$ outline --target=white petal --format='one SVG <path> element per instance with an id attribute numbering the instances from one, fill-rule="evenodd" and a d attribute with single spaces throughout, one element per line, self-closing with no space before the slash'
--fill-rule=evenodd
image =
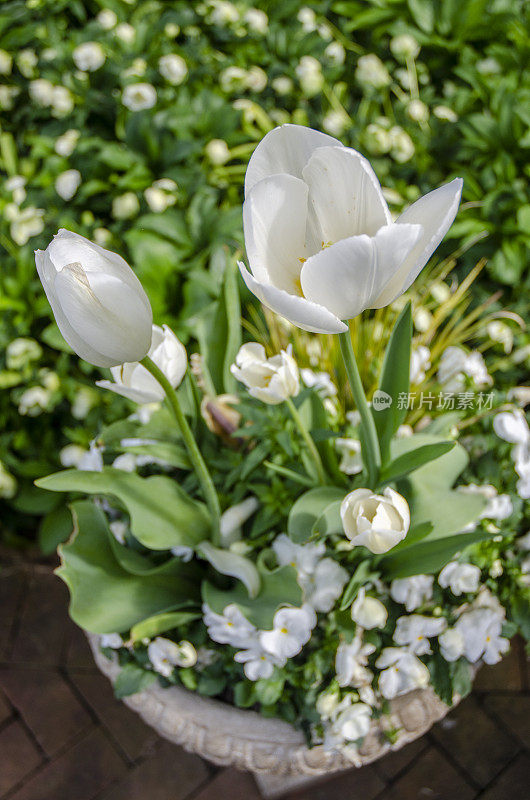
<path id="1" fill-rule="evenodd" d="M 261 580 L 258 571 L 253 562 L 249 559 L 235 553 L 212 546 L 210 542 L 204 541 L 197 548 L 198 553 L 208 561 L 216 570 L 222 574 L 234 577 L 240 580 L 245 586 L 251 598 L 256 597 L 260 590 Z"/>
<path id="2" fill-rule="evenodd" d="M 368 161 L 358 152 L 350 148 L 323 147 L 315 151 L 303 171 L 303 177 L 310 189 L 310 206 L 320 226 L 324 243 L 332 243 L 360 234 L 374 236 L 381 227 L 391 223 L 391 217 L 378 180 Z"/>
<path id="3" fill-rule="evenodd" d="M 444 237 L 454 220 L 459 206 L 463 183 L 462 179 L 458 178 L 423 196 L 403 212 L 396 221 L 397 224 L 408 223 L 423 225 L 423 232 L 421 237 L 414 248 L 393 278 L 384 289 L 373 305 L 374 308 L 380 308 L 389 304 L 410 287 Z"/>
<path id="4" fill-rule="evenodd" d="M 372 307 L 373 301 L 413 247 L 421 233 L 421 225 L 395 225 L 391 224 L 380 229 L 374 237 L 362 235 L 341 240 L 308 259 L 302 267 L 301 282 L 303 293 L 308 300 L 317 301 L 341 319 L 351 319 L 367 308 Z"/>
<path id="5" fill-rule="evenodd" d="M 299 292 L 298 284 L 301 267 L 306 255 L 305 241 L 307 217 L 308 189 L 304 182 L 289 175 L 276 175 L 258 182 L 248 194 L 243 207 L 243 218 L 246 249 L 251 270 L 258 280 L 271 283 L 275 286 L 289 292 Z"/>
<path id="6" fill-rule="evenodd" d="M 339 141 L 328 135 L 304 126 L 287 124 L 271 130 L 259 143 L 250 159 L 245 176 L 245 197 L 257 182 L 272 175 L 285 173 L 301 178 L 303 168 L 316 148 L 326 146 L 342 146 Z"/>
<path id="7" fill-rule="evenodd" d="M 96 380 L 96 385 L 101 388 L 108 389 L 130 400 L 139 404 L 145 404 L 160 401 L 163 397 L 163 393 L 161 389 L 162 396 L 143 391 L 107 380 Z"/>
<path id="8" fill-rule="evenodd" d="M 247 287 L 264 305 L 285 318 L 295 325 L 305 330 L 316 333 L 341 333 L 349 328 L 337 317 L 321 305 L 309 301 L 304 298 L 291 294 L 265 283 L 261 283 L 255 279 L 242 262 L 238 262 L 242 277 Z"/>

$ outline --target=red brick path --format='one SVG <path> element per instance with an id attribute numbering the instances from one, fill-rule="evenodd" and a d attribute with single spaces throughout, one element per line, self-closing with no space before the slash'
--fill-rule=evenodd
<path id="1" fill-rule="evenodd" d="M 66 616 L 67 591 L 47 565 L 7 565 L 0 575 L 0 800 L 247 800 L 258 800 L 261 796 L 252 777 L 231 769 L 217 768 L 156 736 L 136 715 L 114 699 L 108 681 L 96 670 L 83 635 Z M 527 667 L 521 642 L 517 641 L 501 664 L 481 669 L 472 695 L 424 738 L 366 768 L 348 771 L 317 786 L 287 795 L 287 800 L 417 800 L 503 800 L 525 798 L 530 780 L 530 697 Z"/>

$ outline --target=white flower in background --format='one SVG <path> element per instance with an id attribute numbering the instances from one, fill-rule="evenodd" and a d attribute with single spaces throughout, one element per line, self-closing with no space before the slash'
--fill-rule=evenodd
<path id="1" fill-rule="evenodd" d="M 381 89 L 387 86 L 391 83 L 391 78 L 387 69 L 381 60 L 374 54 L 370 54 L 359 57 L 355 74 L 356 81 L 365 89 Z"/>
<path id="2" fill-rule="evenodd" d="M 167 178 L 163 178 L 158 180 L 154 181 L 152 185 L 144 190 L 144 197 L 150 209 L 153 213 L 163 213 L 169 207 L 175 205 L 177 198 L 176 194 L 178 187 L 175 181 Z"/>
<path id="3" fill-rule="evenodd" d="M 29 239 L 42 233 L 44 229 L 44 210 L 32 206 L 19 211 L 17 210 L 10 224 L 10 234 L 12 239 L 17 245 L 22 246 L 28 243 Z"/>
<path id="4" fill-rule="evenodd" d="M 184 58 L 177 54 L 171 53 L 160 57 L 158 64 L 160 74 L 172 85 L 180 85 L 185 79 L 188 73 L 188 67 Z"/>
<path id="5" fill-rule="evenodd" d="M 133 112 L 149 109 L 155 106 L 157 99 L 157 94 L 154 86 L 145 82 L 141 82 L 128 85 L 123 89 L 122 96 L 122 104 Z"/>
<path id="6" fill-rule="evenodd" d="M 451 662 L 455 661 L 461 657 L 464 653 L 465 643 L 463 635 L 457 629 L 454 628 L 445 630 L 438 638 L 440 649 L 440 653 L 445 660 Z"/>
<path id="7" fill-rule="evenodd" d="M 415 146 L 409 134 L 399 126 L 395 125 L 389 130 L 390 146 L 390 152 L 395 161 L 399 163 L 405 163 L 411 159 L 415 152 Z M 448 187 L 455 183 L 455 180 L 449 184 L 444 185 Z M 440 189 L 445 188 L 440 186 Z M 459 203 L 460 194 L 458 200 Z"/>
<path id="8" fill-rule="evenodd" d="M 341 43 L 336 41 L 332 41 L 325 49 L 325 55 L 334 63 L 338 65 L 342 65 L 344 63 L 346 55 L 346 51 Z"/>
<path id="9" fill-rule="evenodd" d="M 99 398 L 97 393 L 91 388 L 83 386 L 78 386 L 74 399 L 71 406 L 71 410 L 72 416 L 76 419 L 84 419 L 92 408 L 97 404 Z"/>
<path id="10" fill-rule="evenodd" d="M 70 169 L 60 174 L 55 181 L 55 190 L 60 197 L 64 200 L 67 201 L 73 198 L 77 191 L 81 183 L 81 173 L 76 169 Z"/>
<path id="11" fill-rule="evenodd" d="M 244 20 L 248 27 L 255 32 L 261 34 L 267 33 L 269 20 L 267 15 L 263 10 L 255 8 L 248 8 L 244 15 Z"/>
<path id="12" fill-rule="evenodd" d="M 5 110 L 11 110 L 14 105 L 14 101 L 20 92 L 19 88 L 14 86 L 0 85 L 0 109 Z"/>
<path id="13" fill-rule="evenodd" d="M 487 499 L 486 505 L 478 519 L 489 519 L 501 521 L 509 517 L 513 512 L 513 505 L 509 494 L 501 494 L 500 496 L 494 486 L 488 484 L 482 485 L 471 484 L 457 487 L 457 491 L 469 494 L 478 494 Z M 463 529 L 465 532 L 474 530 L 477 526 L 477 522 L 472 522 Z"/>
<path id="14" fill-rule="evenodd" d="M 412 427 L 408 424 L 404 424 L 399 426 L 396 432 L 396 438 L 407 438 L 414 435 L 414 431 Z"/>
<path id="15" fill-rule="evenodd" d="M 315 570 L 318 563 L 321 559 L 325 552 L 325 546 L 323 542 L 313 544 L 309 543 L 304 545 L 294 543 L 286 534 L 280 534 L 272 544 L 279 566 L 291 566 L 297 570 L 299 577 L 305 577 L 311 575 Z"/>
<path id="16" fill-rule="evenodd" d="M 316 709 L 322 720 L 329 720 L 338 707 L 340 700 L 340 695 L 338 691 L 330 691 L 328 690 L 318 695 L 315 705 Z"/>
<path id="17" fill-rule="evenodd" d="M 499 320 L 492 320 L 486 327 L 488 335 L 492 341 L 502 344 L 505 353 L 507 354 L 511 352 L 513 348 L 514 337 L 512 329 L 507 325 Z"/>
<path id="18" fill-rule="evenodd" d="M 310 640 L 312 630 L 315 626 L 317 621 L 315 612 L 309 605 L 305 605 L 301 608 L 283 608 L 275 613 L 272 630 L 263 631 L 259 632 L 259 641 L 262 647 L 271 655 L 281 660 L 293 657 L 299 653 L 304 645 Z"/>
<path id="19" fill-rule="evenodd" d="M 62 448 L 59 453 L 59 459 L 61 464 L 66 468 L 77 467 L 81 460 L 86 454 L 87 450 L 79 445 L 75 444 L 69 444 Z"/>
<path id="20" fill-rule="evenodd" d="M 109 389 L 137 403 L 149 403 L 163 400 L 165 396 L 164 390 L 147 369 L 138 362 L 129 362 L 111 367 L 113 381 L 105 380 L 96 381 L 96 385 L 102 388 Z M 185 348 L 170 328 L 166 324 L 162 327 L 153 324 L 151 344 L 148 354 L 151 359 L 161 370 L 175 389 L 179 386 L 185 374 L 187 367 L 187 354 Z"/>
<path id="21" fill-rule="evenodd" d="M 367 734 L 370 728 L 372 714 L 372 710 L 369 705 L 362 703 L 354 702 L 351 695 L 347 695 L 336 708 L 332 716 L 332 723 L 329 730 L 329 735 L 326 736 L 325 746 L 329 746 L 340 747 L 342 742 L 356 742 L 364 738 Z"/>
<path id="22" fill-rule="evenodd" d="M 387 699 L 392 699 L 397 696 L 404 694 L 417 688 L 424 688 L 429 685 L 430 675 L 428 668 L 411 652 L 406 648 L 401 648 L 385 647 L 376 662 L 376 667 L 381 670 L 378 683 L 380 694 Z"/>
<path id="23" fill-rule="evenodd" d="M 307 55 L 302 56 L 298 64 L 295 68 L 295 73 L 305 94 L 310 97 L 320 92 L 323 85 L 324 79 L 321 69 L 320 62 L 312 56 Z"/>
<path id="24" fill-rule="evenodd" d="M 437 376 L 439 382 L 446 391 L 461 391 L 465 384 L 464 375 L 470 377 L 476 386 L 481 387 L 492 385 L 493 381 L 487 370 L 482 354 L 477 351 L 466 352 L 463 348 L 456 346 L 449 346 L 441 355 Z"/>
<path id="25" fill-rule="evenodd" d="M 26 179 L 22 176 L 18 175 L 14 175 L 7 179 L 4 184 L 5 190 L 12 193 L 13 201 L 16 205 L 21 205 L 25 200 L 27 195 L 25 187 L 26 183 Z"/>
<path id="26" fill-rule="evenodd" d="M 124 545 L 126 544 L 126 536 L 129 529 L 128 525 L 122 520 L 115 520 L 109 523 L 109 528 L 112 534 L 118 543 Z"/>
<path id="27" fill-rule="evenodd" d="M 38 361 L 42 355 L 42 349 L 38 342 L 33 339 L 24 337 L 20 337 L 11 341 L 6 348 L 6 365 L 9 370 L 18 370 L 22 369 L 34 361 Z"/>
<path id="28" fill-rule="evenodd" d="M 117 633 L 109 633 L 101 635 L 100 640 L 100 644 L 102 648 L 118 649 L 124 646 L 124 641 L 121 636 Z"/>
<path id="29" fill-rule="evenodd" d="M 298 367 L 291 353 L 291 347 L 270 358 L 266 357 L 264 346 L 255 342 L 243 345 L 236 355 L 235 364 L 231 365 L 230 370 L 233 376 L 247 387 L 250 395 L 268 404 L 275 405 L 297 395 L 300 389 Z"/>
<path id="30" fill-rule="evenodd" d="M 439 305 L 448 301 L 451 295 L 451 290 L 447 284 L 442 281 L 437 281 L 430 286 L 430 294 Z"/>
<path id="31" fill-rule="evenodd" d="M 369 643 L 363 643 L 363 638 L 362 631 L 357 630 L 355 635 L 351 643 L 343 641 L 338 645 L 335 661 L 335 668 L 338 685 L 342 687 L 352 686 L 357 688 L 371 684 L 373 677 L 373 673 L 367 666 L 369 656 L 373 654 L 376 650 L 375 646 Z"/>
<path id="32" fill-rule="evenodd" d="M 433 112 L 434 116 L 441 120 L 454 123 L 458 120 L 458 116 L 454 110 L 447 106 L 443 105 L 438 105 L 433 108 Z"/>
<path id="33" fill-rule="evenodd" d="M 223 165 L 232 157 L 226 141 L 219 139 L 212 139 L 205 147 L 205 151 L 206 155 L 213 165 Z"/>
<path id="34" fill-rule="evenodd" d="M 57 86 L 53 88 L 52 107 L 52 115 L 58 118 L 62 118 L 68 116 L 72 111 L 74 107 L 74 100 L 70 91 L 65 86 Z"/>
<path id="35" fill-rule="evenodd" d="M 244 650 L 238 651 L 234 656 L 234 661 L 244 664 L 244 671 L 245 675 L 249 680 L 254 681 L 264 678 L 270 678 L 276 666 L 283 667 L 286 662 L 286 658 L 278 658 L 264 650 L 257 639 Z"/>
<path id="36" fill-rule="evenodd" d="M 432 652 L 430 647 L 429 638 L 437 636 L 447 628 L 447 623 L 444 617 L 428 617 L 416 614 L 408 616 L 403 616 L 397 619 L 396 626 L 393 636 L 394 641 L 399 645 L 404 645 L 408 647 L 409 651 L 417 655 L 426 655 Z"/>
<path id="37" fill-rule="evenodd" d="M 305 6 L 298 10 L 297 19 L 301 24 L 303 29 L 305 33 L 310 33 L 316 30 L 317 25 L 316 18 L 316 14 L 314 10 L 309 7 Z"/>
<path id="38" fill-rule="evenodd" d="M 137 215 L 140 209 L 140 204 L 137 195 L 133 192 L 130 191 L 116 197 L 112 201 L 112 207 L 111 212 L 113 217 L 118 220 L 129 219 Z"/>
<path id="39" fill-rule="evenodd" d="M 460 633 L 464 642 L 464 649 L 463 653 L 469 662 L 474 663 L 480 658 L 487 664 L 494 664 L 501 660 L 502 655 L 509 650 L 509 639 L 501 637 L 505 613 L 503 608 L 499 605 L 498 607 L 482 606 L 475 602 L 470 608 L 462 614 L 454 625 L 454 629 Z"/>
<path id="40" fill-rule="evenodd" d="M 136 32 L 134 27 L 128 23 L 121 23 L 116 27 L 115 32 L 116 36 L 123 42 L 126 44 L 130 44 L 135 41 L 136 36 Z"/>
<path id="41" fill-rule="evenodd" d="M 194 555 L 194 549 L 191 547 L 183 545 L 178 545 L 180 546 L 175 546 L 170 549 L 171 554 L 177 558 L 181 559 L 185 563 L 191 561 Z"/>
<path id="42" fill-rule="evenodd" d="M 348 438 L 337 438 L 335 441 L 335 446 L 342 456 L 339 468 L 343 472 L 349 475 L 359 474 L 363 468 L 361 452 L 361 445 L 359 440 Z"/>
<path id="43" fill-rule="evenodd" d="M 359 591 L 355 600 L 351 608 L 351 619 L 364 629 L 384 628 L 388 617 L 388 611 L 382 602 L 376 598 L 366 595 L 366 590 L 363 586 Z"/>
<path id="44" fill-rule="evenodd" d="M 183 641 L 178 644 L 168 639 L 159 636 L 150 642 L 147 649 L 148 657 L 155 671 L 167 678 L 171 677 L 175 666 L 184 667 L 191 667 L 197 662 L 197 656 L 194 646 L 189 642 Z"/>
<path id="45" fill-rule="evenodd" d="M 306 368 L 299 371 L 303 382 L 306 386 L 315 389 L 322 399 L 331 398 L 337 395 L 337 388 L 333 383 L 328 372 L 316 372 L 311 369 Z"/>
<path id="46" fill-rule="evenodd" d="M 136 471 L 137 463 L 135 455 L 132 453 L 123 453 L 116 457 L 112 463 L 112 467 L 123 471 L 131 473 Z"/>
<path id="47" fill-rule="evenodd" d="M 517 445 L 525 445 L 530 439 L 530 430 L 525 415 L 519 408 L 511 412 L 501 412 L 494 417 L 493 426 L 495 433 L 502 439 L 507 442 Z"/>
<path id="48" fill-rule="evenodd" d="M 393 580 L 390 587 L 390 595 L 394 601 L 404 605 L 408 612 L 414 611 L 432 598 L 434 577 L 430 575 L 425 575 L 421 574 L 406 578 Z"/>
<path id="49" fill-rule="evenodd" d="M 393 223 L 379 184 L 370 164 L 356 151 L 342 146 L 338 140 L 303 126 L 285 125 L 273 130 L 265 136 L 252 155 L 246 172 L 243 214 L 246 250 L 252 273 L 240 262 L 241 273 L 247 286 L 264 304 L 299 327 L 314 332 L 338 333 L 347 329 L 343 320 L 355 317 L 367 308 L 380 308 L 392 302 L 410 286 L 446 233 L 455 216 L 460 198 L 462 181 L 457 179 L 426 195 L 411 206 Z"/>
<path id="50" fill-rule="evenodd" d="M 45 79 L 37 79 L 29 82 L 29 90 L 30 98 L 36 103 L 44 107 L 51 106 L 52 102 L 53 102 L 54 88 L 53 84 L 49 81 Z"/>
<path id="51" fill-rule="evenodd" d="M 385 553 L 405 538 L 410 524 L 410 514 L 408 505 L 405 499 L 394 490 L 387 486 L 382 495 L 374 494 L 370 489 L 360 488 L 349 493 L 342 502 L 340 512 L 343 527 L 346 535 L 355 546 L 366 546 L 373 554 L 380 554 Z"/>
<path id="52" fill-rule="evenodd" d="M 252 66 L 246 76 L 245 81 L 247 88 L 254 92 L 258 93 L 263 91 L 267 85 L 268 79 L 266 72 L 257 66 Z"/>
<path id="53" fill-rule="evenodd" d="M 521 408 L 525 408 L 530 402 L 530 386 L 520 386 L 511 388 L 507 395 L 508 400 L 516 402 Z"/>
<path id="54" fill-rule="evenodd" d="M 110 9 L 104 8 L 96 15 L 96 20 L 101 27 L 105 30 L 110 30 L 115 27 L 118 21 L 118 17 L 114 11 Z"/>
<path id="55" fill-rule="evenodd" d="M 34 386 L 24 391 L 19 400 L 18 411 L 20 415 L 24 416 L 35 417 L 48 410 L 51 397 L 49 392 L 44 388 L 40 386 Z"/>
<path id="56" fill-rule="evenodd" d="M 390 42 L 390 49 L 395 58 L 403 62 L 412 59 L 416 59 L 420 51 L 420 46 L 414 37 L 409 34 L 402 34 L 392 38 Z"/>
<path id="57" fill-rule="evenodd" d="M 303 576 L 299 574 L 299 583 L 304 591 L 304 601 L 317 612 L 329 612 L 342 593 L 344 586 L 349 578 L 349 574 L 333 558 L 323 558 L 316 566 L 313 572 Z"/>
<path id="58" fill-rule="evenodd" d="M 431 367 L 430 355 L 430 351 L 428 347 L 421 345 L 412 349 L 410 361 L 410 382 L 416 385 L 421 384 L 425 379 L 426 371 Z"/>
<path id="59" fill-rule="evenodd" d="M 67 158 L 74 152 L 80 137 L 80 132 L 75 129 L 68 129 L 65 133 L 58 137 L 55 142 L 54 149 L 57 154 Z"/>
<path id="60" fill-rule="evenodd" d="M 10 499 L 14 497 L 17 491 L 17 483 L 16 479 L 6 468 L 4 464 L 0 461 L 0 497 L 6 499 Z"/>
<path id="61" fill-rule="evenodd" d="M 12 69 L 12 64 L 13 60 L 12 57 L 6 50 L 0 49 L 0 75 L 7 75 L 11 73 Z"/>
<path id="62" fill-rule="evenodd" d="M 489 58 L 482 59 L 476 62 L 476 68 L 478 72 L 482 74 L 489 75 L 497 74 L 501 72 L 501 67 L 499 63 L 496 59 L 492 57 L 487 57 Z"/>
<path id="63" fill-rule="evenodd" d="M 259 507 L 259 503 L 256 497 L 250 496 L 241 502 L 226 509 L 221 516 L 220 521 L 220 532 L 221 542 L 223 547 L 228 547 L 233 543 L 241 539 L 243 526 L 248 519 L 256 512 Z"/>
<path id="64" fill-rule="evenodd" d="M 227 0 L 211 0 L 210 4 L 212 8 L 210 19 L 211 22 L 222 27 L 239 22 L 239 12 L 235 5 Z"/>
<path id="65" fill-rule="evenodd" d="M 450 588 L 451 592 L 456 596 L 466 593 L 478 591 L 481 574 L 481 570 L 475 565 L 451 561 L 441 571 L 438 577 L 438 583 L 443 588 Z"/>
<path id="66" fill-rule="evenodd" d="M 62 336 L 80 357 L 97 366 L 110 367 L 142 359 L 149 350 L 152 333 L 152 313 L 149 301 L 139 281 L 127 263 L 119 255 L 104 249 L 75 233 L 61 229 L 45 251 L 37 250 L 34 254 L 38 273 Z"/>
<path id="67" fill-rule="evenodd" d="M 257 630 L 246 618 L 235 604 L 231 604 L 225 607 L 222 615 L 217 614 L 210 609 L 207 604 L 203 604 L 203 621 L 208 630 L 208 634 L 213 641 L 239 648 L 246 648 L 253 644 L 256 640 Z"/>
<path id="68" fill-rule="evenodd" d="M 489 576 L 495 579 L 501 576 L 504 572 L 502 562 L 501 560 L 497 558 L 493 561 L 489 570 Z"/>
<path id="69" fill-rule="evenodd" d="M 97 42 L 84 42 L 74 49 L 72 56 L 74 63 L 79 70 L 91 72 L 96 71 L 105 63 L 106 56 L 102 46 Z"/>
<path id="70" fill-rule="evenodd" d="M 38 58 L 34 50 L 30 49 L 24 49 L 19 51 L 16 57 L 16 63 L 22 75 L 27 79 L 29 79 L 33 77 L 38 62 Z"/>
<path id="71" fill-rule="evenodd" d="M 375 123 L 370 123 L 365 130 L 364 139 L 368 150 L 375 155 L 381 155 L 389 152 L 392 146 L 392 142 L 389 131 L 384 127 Z"/>
<path id="72" fill-rule="evenodd" d="M 420 306 L 420 307 L 415 310 L 413 314 L 413 320 L 414 328 L 418 331 L 422 333 L 428 331 L 433 321 L 433 316 L 431 312 L 426 308 Z"/>
<path id="73" fill-rule="evenodd" d="M 293 90 L 293 81 L 287 76 L 279 76 L 271 81 L 271 85 L 275 92 L 281 96 L 289 95 Z"/>
<path id="74" fill-rule="evenodd" d="M 230 92 L 240 90 L 244 88 L 247 76 L 247 72 L 242 68 L 234 66 L 230 66 L 221 72 L 219 80 L 220 80 L 220 85 L 223 91 Z"/>
<path id="75" fill-rule="evenodd" d="M 351 123 L 349 116 L 344 112 L 340 110 L 332 110 L 323 117 L 322 124 L 323 127 L 326 132 L 334 136 L 341 136 Z"/>
<path id="76" fill-rule="evenodd" d="M 425 103 L 419 99 L 412 99 L 407 106 L 407 113 L 412 121 L 424 124 L 428 121 L 430 113 L 429 109 Z"/>

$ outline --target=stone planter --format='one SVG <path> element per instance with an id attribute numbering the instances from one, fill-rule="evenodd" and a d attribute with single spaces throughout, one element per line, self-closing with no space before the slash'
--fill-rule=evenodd
<path id="1" fill-rule="evenodd" d="M 154 684 L 141 692 L 124 699 L 125 703 L 161 736 L 218 765 L 231 766 L 255 773 L 265 797 L 276 797 L 280 793 L 317 777 L 352 767 L 352 763 L 339 754 L 326 751 L 321 745 L 310 749 L 306 746 L 303 734 L 282 720 L 263 717 L 254 711 L 239 709 L 214 699 L 203 697 L 180 687 L 163 688 Z M 397 739 L 393 745 L 383 736 L 380 721 L 375 720 L 360 750 L 362 766 L 420 737 L 437 721 L 444 717 L 450 710 L 430 688 L 416 690 L 391 701 L 391 723 L 398 732 Z M 112 682 L 121 670 L 116 662 L 107 659 L 99 650 L 99 636 L 87 634 L 97 666 Z"/>

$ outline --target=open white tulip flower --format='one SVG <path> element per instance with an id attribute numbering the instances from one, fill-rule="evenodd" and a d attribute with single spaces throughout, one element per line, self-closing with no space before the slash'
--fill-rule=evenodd
<path id="1" fill-rule="evenodd" d="M 242 346 L 236 356 L 235 362 L 230 369 L 235 378 L 247 387 L 250 395 L 268 404 L 276 405 L 298 394 L 300 387 L 299 373 L 297 365 L 291 354 L 291 348 L 267 359 L 263 345 L 252 342 Z"/>
<path id="2" fill-rule="evenodd" d="M 406 500 L 394 490 L 387 487 L 381 496 L 366 488 L 359 488 L 349 493 L 342 502 L 340 512 L 343 527 L 346 535 L 353 545 L 361 545 L 367 547 L 373 554 L 381 554 L 387 552 L 405 538 L 410 526 L 410 511 Z"/>
<path id="3" fill-rule="evenodd" d="M 97 245 L 80 235 L 61 228 L 45 251 L 35 250 L 36 267 L 59 328 L 65 340 L 80 357 L 98 367 L 111 367 L 128 362 L 139 361 L 146 355 L 151 344 L 152 312 L 150 303 L 140 282 L 130 267 L 122 257 Z"/>
<path id="4" fill-rule="evenodd" d="M 328 135 L 302 126 L 287 124 L 274 129 L 265 136 L 252 155 L 246 172 L 243 214 L 245 241 L 250 271 L 240 262 L 241 274 L 248 288 L 265 305 L 302 329 L 319 333 L 339 333 L 347 330 L 344 320 L 352 319 L 366 309 L 385 307 L 409 288 L 447 232 L 455 217 L 461 197 L 462 180 L 458 178 L 423 196 L 408 208 L 393 222 L 378 180 L 370 164 L 361 154 Z"/>
<path id="5" fill-rule="evenodd" d="M 162 401 L 165 396 L 164 389 L 146 368 L 137 362 L 111 367 L 111 373 L 114 381 L 104 380 L 96 381 L 96 385 L 103 388 L 109 389 L 137 403 L 142 404 Z M 167 325 L 160 326 L 152 325 L 152 342 L 148 354 L 151 359 L 161 370 L 167 378 L 173 388 L 178 388 L 185 374 L 188 362 L 186 350 L 178 338 Z"/>

